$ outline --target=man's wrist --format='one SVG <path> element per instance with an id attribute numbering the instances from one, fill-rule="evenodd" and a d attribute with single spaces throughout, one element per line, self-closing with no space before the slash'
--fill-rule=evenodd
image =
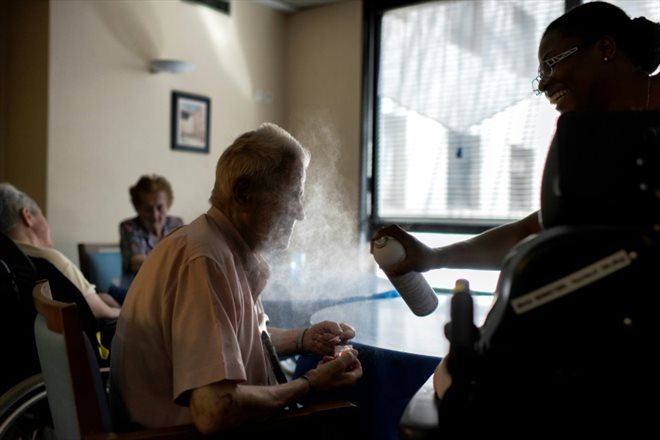
<path id="1" fill-rule="evenodd" d="M 308 385 L 308 392 L 310 392 L 314 390 L 314 387 L 310 378 L 307 373 L 304 374 L 299 377 L 304 381 L 306 381 Z"/>
<path id="2" fill-rule="evenodd" d="M 299 353 L 303 353 L 304 351 L 304 337 L 309 327 L 305 327 L 302 331 L 299 336 L 296 343 L 296 352 Z"/>

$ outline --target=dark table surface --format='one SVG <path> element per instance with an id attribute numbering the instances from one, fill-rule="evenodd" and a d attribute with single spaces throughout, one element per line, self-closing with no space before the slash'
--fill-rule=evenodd
<path id="1" fill-rule="evenodd" d="M 448 343 L 444 334 L 444 325 L 449 319 L 450 294 L 438 294 L 439 307 L 431 314 L 422 318 L 413 314 L 401 297 L 375 297 L 346 302 L 320 309 L 311 315 L 311 323 L 327 320 L 347 322 L 356 328 L 356 336 L 352 344 L 359 352 L 359 358 L 363 365 L 364 375 L 358 385 L 356 394 L 347 399 L 355 402 L 365 416 L 366 431 L 370 433 L 369 440 L 399 440 L 403 433 L 400 421 L 406 409 L 429 380 L 435 368 L 448 350 Z M 475 324 L 481 324 L 492 300 L 492 296 L 474 295 Z M 418 432 L 417 420 L 412 418 L 413 431 Z"/>
<path id="2" fill-rule="evenodd" d="M 345 322 L 355 327 L 356 331 L 355 341 L 368 346 L 407 353 L 430 356 L 443 357 L 448 351 L 449 345 L 444 333 L 444 327 L 449 318 L 450 294 L 438 294 L 439 305 L 432 314 L 423 317 L 415 316 L 405 303 L 401 297 L 360 300 L 327 307 L 311 314 L 311 324 L 326 320 Z M 473 295 L 475 324 L 481 326 L 492 301 L 492 295 Z"/>

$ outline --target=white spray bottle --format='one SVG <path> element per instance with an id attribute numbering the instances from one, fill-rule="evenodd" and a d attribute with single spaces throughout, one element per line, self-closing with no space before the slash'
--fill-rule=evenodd
<path id="1" fill-rule="evenodd" d="M 390 281 L 415 315 L 425 316 L 433 312 L 436 308 L 438 304 L 438 298 L 434 291 L 421 273 L 415 271 L 411 271 L 402 275 L 394 276 L 388 276 Z M 372 252 L 377 263 L 386 273 L 389 268 L 395 264 L 405 259 L 406 253 L 402 244 L 394 238 L 389 236 L 383 236 L 373 242 L 373 247 Z"/>

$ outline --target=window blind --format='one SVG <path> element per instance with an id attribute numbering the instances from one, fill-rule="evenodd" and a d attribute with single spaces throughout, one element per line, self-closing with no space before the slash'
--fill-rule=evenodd
<path id="1" fill-rule="evenodd" d="M 467 223 L 494 224 L 519 218 L 538 208 L 542 168 L 558 115 L 544 98 L 533 94 L 531 82 L 536 75 L 538 42 L 546 26 L 564 12 L 564 0 L 483 0 L 479 1 L 437 1 L 390 10 L 382 15 L 376 92 L 374 170 L 374 217 L 382 222 L 434 223 L 457 224 Z"/>

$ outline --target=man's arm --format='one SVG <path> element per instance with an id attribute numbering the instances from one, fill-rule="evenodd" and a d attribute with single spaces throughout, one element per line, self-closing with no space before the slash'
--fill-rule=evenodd
<path id="1" fill-rule="evenodd" d="M 219 432 L 241 426 L 251 421 L 263 420 L 288 404 L 301 398 L 309 391 L 309 385 L 305 379 L 298 379 L 284 384 L 269 386 L 261 386 L 239 385 L 231 381 L 222 381 L 193 390 L 190 403 L 190 411 L 193 422 L 198 430 L 205 435 Z"/>
<path id="2" fill-rule="evenodd" d="M 269 333 L 274 346 L 278 354 L 283 355 L 306 353 L 313 353 L 322 356 L 326 355 L 330 356 L 334 355 L 335 346 L 344 344 L 355 336 L 355 330 L 349 325 L 345 323 L 339 323 L 331 321 L 323 321 L 306 328 L 288 329 L 273 328 L 269 327 Z"/>
<path id="3" fill-rule="evenodd" d="M 268 326 L 268 332 L 275 348 L 279 355 L 287 355 L 296 353 L 298 343 L 306 329 L 305 328 L 285 329 L 272 327 Z"/>
<path id="4" fill-rule="evenodd" d="M 362 376 L 362 368 L 354 352 L 346 351 L 336 358 L 328 361 L 309 371 L 301 378 L 282 384 L 265 386 L 241 385 L 233 381 L 222 381 L 194 389 L 191 394 L 190 407 L 191 418 L 197 429 L 205 435 L 223 431 L 244 425 L 252 421 L 262 420 L 270 416 L 287 405 L 300 399 L 310 391 L 328 391 L 353 384 Z"/>
<path id="5" fill-rule="evenodd" d="M 102 299 L 98 294 L 93 293 L 84 295 L 84 297 L 90 308 L 93 314 L 97 318 L 117 318 L 120 312 L 120 308 L 111 307 L 107 304 Z"/>
<path id="6" fill-rule="evenodd" d="M 104 303 L 111 307 L 112 308 L 121 308 L 121 306 L 109 293 L 101 292 L 103 293 L 98 293 L 98 295 Z"/>

